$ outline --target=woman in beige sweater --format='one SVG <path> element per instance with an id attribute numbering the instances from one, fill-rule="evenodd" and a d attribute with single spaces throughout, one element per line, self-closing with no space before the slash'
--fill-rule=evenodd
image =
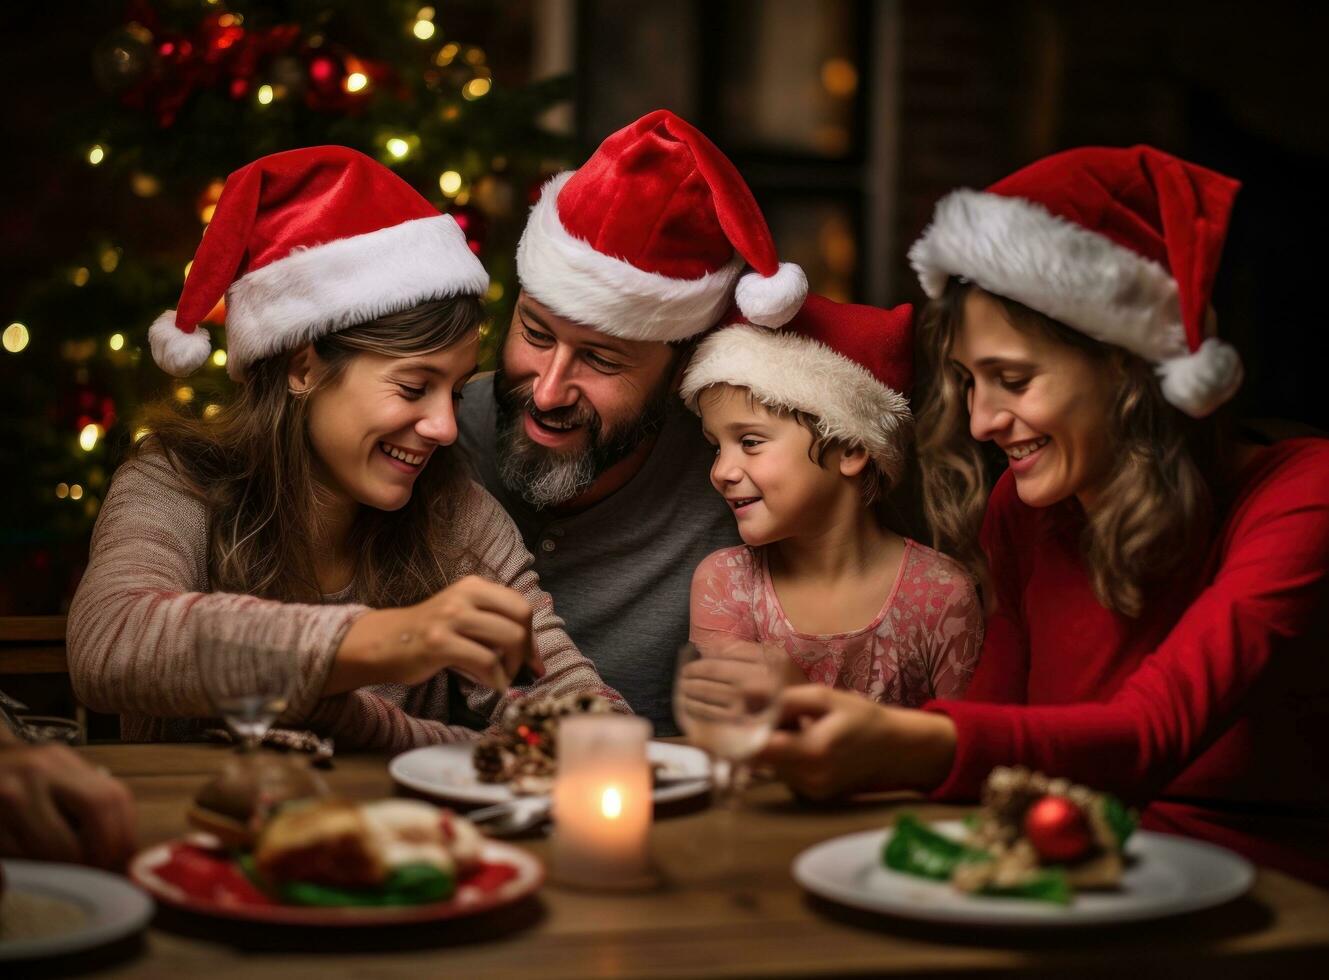
<path id="1" fill-rule="evenodd" d="M 299 678 L 281 722 L 333 735 L 341 745 L 391 749 L 473 737 L 530 684 L 554 694 L 588 690 L 620 701 L 568 639 L 509 517 L 466 474 L 450 448 L 457 437 L 454 400 L 474 369 L 487 277 L 455 224 L 384 167 L 353 151 L 323 146 L 265 157 L 231 175 L 186 281 L 179 308 L 160 317 L 148 335 L 158 364 L 185 375 L 209 356 L 210 341 L 199 324 L 225 293 L 230 375 L 241 383 L 235 400 L 214 418 L 193 418 L 165 405 L 149 416 L 149 434 L 117 472 L 94 530 L 89 566 L 70 610 L 68 635 L 71 676 L 78 696 L 93 709 L 122 713 L 122 735 L 134 740 L 195 738 L 215 711 L 204 690 L 198 660 L 207 640 L 233 640 L 295 652 Z"/>

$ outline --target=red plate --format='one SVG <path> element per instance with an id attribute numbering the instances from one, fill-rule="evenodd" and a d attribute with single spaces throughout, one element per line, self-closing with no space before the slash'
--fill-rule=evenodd
<path id="1" fill-rule="evenodd" d="M 484 842 L 480 867 L 461 880 L 453 897 L 446 901 L 411 906 L 330 908 L 280 904 L 254 887 L 227 852 L 198 845 L 196 837 L 175 839 L 137 853 L 129 866 L 130 877 L 161 902 L 199 914 L 274 924 L 345 927 L 427 922 L 472 915 L 515 903 L 536 891 L 544 880 L 544 869 L 539 860 L 519 848 L 496 841 Z"/>

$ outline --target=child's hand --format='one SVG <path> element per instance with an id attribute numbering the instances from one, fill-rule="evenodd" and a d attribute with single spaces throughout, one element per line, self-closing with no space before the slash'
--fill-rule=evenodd
<path id="1" fill-rule="evenodd" d="M 863 791 L 910 788 L 929 789 L 944 781 L 955 757 L 955 726 L 946 715 L 880 705 L 855 693 L 834 690 L 820 685 L 802 685 L 783 692 L 779 725 L 756 760 L 773 766 L 779 776 L 798 794 L 819 800 Z"/>

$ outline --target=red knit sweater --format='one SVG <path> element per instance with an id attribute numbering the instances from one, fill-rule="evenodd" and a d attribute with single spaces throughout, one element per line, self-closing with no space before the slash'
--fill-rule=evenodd
<path id="1" fill-rule="evenodd" d="M 935 795 L 943 799 L 973 798 L 993 765 L 1019 763 L 1146 803 L 1143 826 L 1209 839 L 1301 877 L 1329 884 L 1329 440 L 1300 439 L 1263 449 L 1240 472 L 1238 489 L 1201 567 L 1151 594 L 1146 614 L 1134 621 L 1107 611 L 1096 601 L 1077 545 L 1082 519 L 1071 504 L 1036 510 L 1019 502 L 1009 472 L 998 482 L 990 501 L 981 538 L 993 573 L 998 610 L 989 616 L 982 658 L 964 701 L 932 701 L 924 708 L 950 715 L 958 729 L 954 769 Z"/>

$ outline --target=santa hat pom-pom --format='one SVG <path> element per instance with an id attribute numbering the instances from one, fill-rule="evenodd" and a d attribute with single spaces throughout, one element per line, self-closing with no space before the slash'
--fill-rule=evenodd
<path id="1" fill-rule="evenodd" d="M 1197 351 L 1184 356 L 1163 361 L 1158 367 L 1163 395 L 1172 404 L 1194 418 L 1204 418 L 1234 395 L 1243 380 L 1244 373 L 1240 356 L 1234 348 L 1218 339 L 1213 337 L 1205 339 Z"/>
<path id="2" fill-rule="evenodd" d="M 149 342 L 154 361 L 165 371 L 176 377 L 185 377 L 192 373 L 206 361 L 211 351 L 209 332 L 200 325 L 191 332 L 185 332 L 176 325 L 176 310 L 167 310 L 155 320 L 149 331 Z"/>
<path id="3" fill-rule="evenodd" d="M 771 328 L 783 326 L 801 309 L 808 292 L 806 273 L 796 263 L 780 263 L 775 275 L 763 276 L 755 272 L 749 272 L 740 278 L 735 291 L 735 300 L 743 316 L 752 323 Z"/>

